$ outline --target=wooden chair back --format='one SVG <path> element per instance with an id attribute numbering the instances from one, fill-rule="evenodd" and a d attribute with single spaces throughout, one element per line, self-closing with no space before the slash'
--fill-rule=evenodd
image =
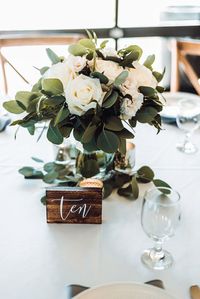
<path id="1" fill-rule="evenodd" d="M 171 46 L 172 59 L 171 68 L 171 81 L 170 88 L 172 92 L 175 92 L 179 90 L 180 86 L 180 77 L 179 64 L 181 64 L 185 73 L 198 95 L 200 95 L 200 81 L 197 74 L 196 73 L 187 58 L 187 55 L 194 56 L 200 56 L 200 41 L 183 41 L 173 40 Z M 200 66 L 199 64 L 199 68 L 200 70 Z"/>
<path id="2" fill-rule="evenodd" d="M 25 36 L 5 37 L 0 37 L 0 65 L 2 69 L 4 92 L 6 95 L 8 92 L 8 85 L 5 65 L 9 63 L 10 67 L 22 78 L 20 79 L 24 80 L 28 85 L 29 83 L 24 77 L 8 59 L 2 53 L 2 48 L 5 47 L 20 46 L 24 46 L 55 45 L 69 45 L 75 43 L 79 40 L 85 36 L 81 35 L 67 35 L 61 34 L 63 35 L 38 35 L 29 37 Z"/>

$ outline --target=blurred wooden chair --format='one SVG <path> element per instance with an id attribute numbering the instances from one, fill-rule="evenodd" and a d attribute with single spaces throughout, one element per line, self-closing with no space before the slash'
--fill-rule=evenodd
<path id="1" fill-rule="evenodd" d="M 75 43 L 79 40 L 85 36 L 81 35 L 65 35 L 61 34 L 63 35 L 40 35 L 28 37 L 27 36 L 13 37 L 0 37 L 0 66 L 1 64 L 3 78 L 4 92 L 6 95 L 8 92 L 8 84 L 6 74 L 6 70 L 5 65 L 7 64 L 22 78 L 20 79 L 24 80 L 28 85 L 29 83 L 24 77 L 7 58 L 2 53 L 2 48 L 5 47 L 20 46 L 24 46 L 55 45 L 69 45 Z"/>
<path id="2" fill-rule="evenodd" d="M 196 91 L 199 96 L 200 94 L 200 81 L 196 73 L 187 58 L 187 55 L 194 56 L 200 56 L 200 42 L 196 41 L 185 41 L 173 40 L 171 46 L 172 59 L 171 68 L 171 81 L 170 88 L 172 92 L 174 92 L 179 91 L 180 85 L 180 77 L 179 64 L 181 64 L 185 73 L 189 80 L 192 85 Z M 200 70 L 200 65 L 199 68 Z"/>

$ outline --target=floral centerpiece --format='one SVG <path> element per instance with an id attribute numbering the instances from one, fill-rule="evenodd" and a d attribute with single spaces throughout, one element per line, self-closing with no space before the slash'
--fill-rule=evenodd
<path id="1" fill-rule="evenodd" d="M 18 125 L 27 129 L 32 136 L 35 131 L 35 124 L 42 121 L 48 121 L 47 139 L 54 144 L 61 144 L 63 140 L 73 134 L 74 138 L 82 144 L 84 150 L 89 153 L 101 150 L 106 153 L 115 153 L 118 151 L 124 155 L 126 151 L 126 140 L 134 138 L 134 133 L 133 128 L 139 123 L 148 124 L 155 127 L 159 132 L 161 128 L 161 118 L 159 114 L 163 106 L 159 94 L 165 90 L 159 84 L 163 77 L 164 73 L 160 73 L 154 70 L 152 65 L 155 59 L 154 55 L 148 56 L 142 65 L 140 61 L 143 51 L 138 45 L 131 45 L 118 51 L 106 47 L 107 41 L 104 41 L 98 46 L 96 35 L 88 31 L 88 38 L 81 39 L 78 43 L 70 45 L 68 49 L 69 53 L 68 57 L 58 57 L 51 49 L 47 49 L 47 53 L 52 63 L 50 67 L 46 66 L 40 69 L 41 77 L 37 83 L 33 86 L 31 91 L 23 91 L 17 92 L 15 100 L 4 102 L 4 108 L 13 113 L 18 114 L 23 113 L 23 117 L 13 122 L 12 125 Z"/>

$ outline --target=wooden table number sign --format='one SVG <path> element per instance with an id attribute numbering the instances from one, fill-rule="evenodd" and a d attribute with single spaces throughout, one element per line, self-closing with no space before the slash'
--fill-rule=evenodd
<path id="1" fill-rule="evenodd" d="M 95 224 L 102 224 L 102 188 L 80 187 L 54 187 L 52 188 L 46 188 L 46 199 L 47 203 L 46 205 L 47 223 L 72 223 Z"/>

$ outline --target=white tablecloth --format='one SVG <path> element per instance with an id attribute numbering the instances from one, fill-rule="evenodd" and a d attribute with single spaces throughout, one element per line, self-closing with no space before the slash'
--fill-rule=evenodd
<path id="1" fill-rule="evenodd" d="M 0 255 L 0 298 L 5 299 L 67 299 L 66 284 L 75 283 L 90 286 L 116 281 L 136 281 L 141 282 L 157 278 L 162 279 L 168 291 L 181 299 L 189 299 L 189 285 L 200 283 L 200 153 L 193 155 L 185 155 L 175 150 L 175 143 L 182 138 L 182 133 L 175 126 L 165 126 L 165 130 L 157 136 L 154 130 L 146 125 L 137 129 L 136 146 L 136 157 L 138 166 L 149 165 L 154 169 L 157 178 L 163 179 L 180 192 L 182 204 L 182 222 L 175 236 L 164 245 L 174 255 L 175 263 L 171 269 L 159 272 L 150 270 L 144 267 L 140 260 L 142 251 L 152 245 L 152 241 L 144 234 L 140 224 L 141 198 L 136 201 L 130 201 L 115 194 L 103 202 L 103 225 L 73 225 L 45 224 L 45 208 L 40 202 L 40 198 L 44 191 L 44 183 L 39 180 L 25 180 L 17 171 L 19 167 L 26 165 L 35 165 L 29 158 L 33 155 L 49 161 L 52 156 L 52 145 L 48 144 L 44 137 L 38 144 L 35 137 L 29 136 L 24 129 L 20 129 L 17 140 L 14 140 L 14 130 L 10 128 L 0 134 Z M 193 138 L 200 147 L 200 131 Z"/>

